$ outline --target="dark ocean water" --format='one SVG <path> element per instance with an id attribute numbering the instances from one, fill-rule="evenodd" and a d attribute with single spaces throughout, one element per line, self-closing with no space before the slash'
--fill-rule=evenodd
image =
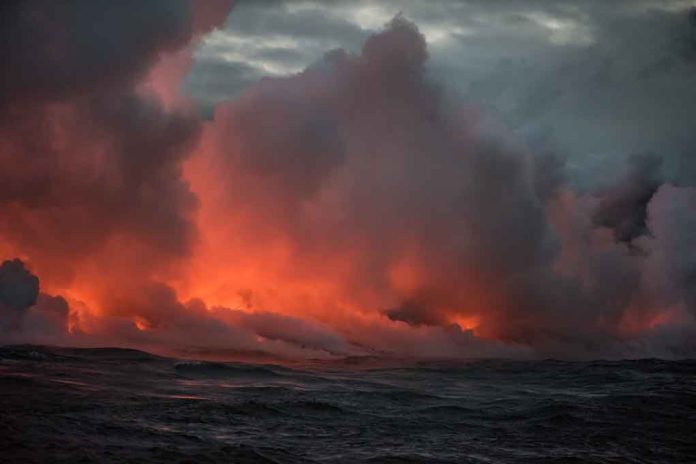
<path id="1" fill-rule="evenodd" d="M 492 360 L 452 363 L 438 362 L 381 366 L 374 360 L 351 359 L 334 363 L 316 363 L 301 369 L 255 364 L 196 362 L 163 358 L 132 350 L 110 349 L 83 350 L 28 347 L 0 347 L 0 462 L 164 462 L 307 463 L 696 463 L 696 361 L 667 361 L 651 360 L 577 363 L 554 361 L 529 362 Z"/>

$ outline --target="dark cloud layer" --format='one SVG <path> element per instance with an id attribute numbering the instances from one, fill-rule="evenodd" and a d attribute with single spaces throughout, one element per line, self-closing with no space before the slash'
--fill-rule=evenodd
<path id="1" fill-rule="evenodd" d="M 185 0 L 165 1 L 156 0 L 144 3 L 135 1 L 114 2 L 104 1 L 59 1 L 31 0 L 3 2 L 0 55 L 5 65 L 0 92 L 0 101 L 43 98 L 58 100 L 80 94 L 91 89 L 108 87 L 136 77 L 145 72 L 161 51 L 179 48 L 187 43 L 192 33 L 191 4 Z"/>
<path id="2" fill-rule="evenodd" d="M 144 2 L 129 0 L 114 2 L 103 0 L 50 1 L 46 0 L 11 0 L 3 3 L 0 9 L 0 56 L 5 68 L 0 81 L 0 101 L 31 99 L 59 100 L 79 95 L 92 90 L 118 87 L 143 75 L 162 52 L 173 51 L 187 45 L 195 34 L 208 31 L 226 15 L 232 2 L 225 0 L 205 0 L 199 3 L 186 0 L 155 0 Z"/>

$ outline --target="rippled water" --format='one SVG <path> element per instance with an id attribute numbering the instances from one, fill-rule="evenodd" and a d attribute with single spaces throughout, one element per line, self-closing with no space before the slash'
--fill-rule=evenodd
<path id="1" fill-rule="evenodd" d="M 85 350 L 26 347 L 0 347 L 0 462 L 168 462 L 297 463 L 609 463 L 696 463 L 696 361 L 664 361 L 652 360 L 576 363 L 553 361 L 528 362 L 491 360 L 456 363 L 381 364 L 373 360 L 350 359 L 340 362 L 308 365 L 301 369 L 267 365 L 181 361 L 130 350 L 110 349 Z"/>

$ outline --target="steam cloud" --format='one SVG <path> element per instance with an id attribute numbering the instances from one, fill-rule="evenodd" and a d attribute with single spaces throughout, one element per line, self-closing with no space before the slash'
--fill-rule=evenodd
<path id="1" fill-rule="evenodd" d="M 670 169 L 675 162 L 688 166 L 689 158 L 639 154 L 629 158 L 624 175 L 594 190 L 577 189 L 563 157 L 539 150 L 452 96 L 428 76 L 426 40 L 416 26 L 399 15 L 366 42 L 357 56 L 338 49 L 297 75 L 259 80 L 238 98 L 219 104 L 211 121 L 205 121 L 185 102 L 172 105 L 143 85 L 175 53 L 187 53 L 192 42 L 221 22 L 230 6 L 222 2 L 148 2 L 134 24 L 130 2 L 25 2 L 4 5 L 2 54 L 10 64 L 0 86 L 0 253 L 26 257 L 51 294 L 66 294 L 68 300 L 38 293 L 38 281 L 16 260 L 0 267 L 0 305 L 25 310 L 35 304 L 64 323 L 69 317 L 72 332 L 60 335 L 76 343 L 113 342 L 141 346 L 270 352 L 290 357 L 383 352 L 417 356 L 541 355 L 566 357 L 689 356 L 696 353 L 696 242 L 696 180 L 687 169 Z"/>
<path id="2" fill-rule="evenodd" d="M 33 275 L 24 267 L 24 263 L 18 259 L 10 261 L 4 261 L 0 267 L 0 307 L 16 311 L 25 310 L 35 304 L 39 293 L 39 281 L 37 277 Z"/>
<path id="3" fill-rule="evenodd" d="M 47 295 L 39 292 L 39 279 L 29 271 L 21 260 L 15 259 L 2 262 L 0 266 L 0 335 L 4 339 L 22 341 L 28 337 L 40 336 L 47 340 L 55 337 L 56 333 L 64 332 L 67 328 L 66 324 L 69 311 L 67 303 L 62 297 Z"/>

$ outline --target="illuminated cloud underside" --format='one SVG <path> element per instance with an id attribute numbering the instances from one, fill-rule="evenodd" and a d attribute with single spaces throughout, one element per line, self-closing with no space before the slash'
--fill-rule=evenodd
<path id="1" fill-rule="evenodd" d="M 415 2 L 240 2 L 227 21 L 228 2 L 153 1 L 143 13 L 143 24 L 131 24 L 129 3 L 78 2 L 67 4 L 27 3 L 7 10 L 13 26 L 3 29 L 3 54 L 13 58 L 0 88 L 0 206 L 0 258 L 11 259 L 0 268 L 0 301 L 2 342 L 127 345 L 150 349 L 223 353 L 228 357 L 261 352 L 282 357 L 323 357 L 370 354 L 430 357 L 527 356 L 589 357 L 684 356 L 694 354 L 696 171 L 693 134 L 696 22 L 687 2 L 523 2 Z M 57 46 L 40 39 L 46 31 L 64 38 Z M 199 104 L 213 112 L 210 118 L 199 115 Z M 111 14 L 93 16 L 95 9 L 107 7 Z M 102 21 L 81 29 L 86 17 Z"/>

